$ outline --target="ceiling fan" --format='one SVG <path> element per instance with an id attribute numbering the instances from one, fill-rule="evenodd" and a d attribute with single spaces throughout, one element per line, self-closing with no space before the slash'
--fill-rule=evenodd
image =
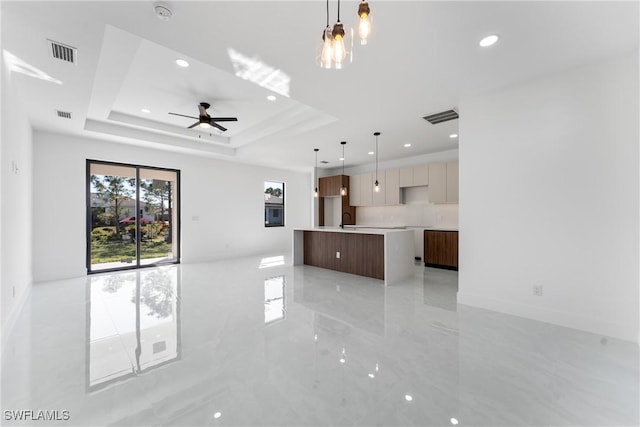
<path id="1" fill-rule="evenodd" d="M 190 129 L 199 126 L 205 128 L 215 127 L 219 129 L 224 132 L 224 131 L 228 130 L 216 122 L 233 121 L 237 121 L 237 117 L 211 117 L 206 110 L 210 108 L 210 104 L 205 102 L 201 102 L 198 106 L 199 112 L 199 117 L 194 117 L 176 113 L 169 112 L 169 114 L 179 116 L 186 117 L 199 120 L 199 121 L 188 127 Z"/>

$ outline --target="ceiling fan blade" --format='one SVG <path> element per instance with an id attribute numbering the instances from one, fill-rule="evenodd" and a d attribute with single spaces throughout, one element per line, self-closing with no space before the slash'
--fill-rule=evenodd
<path id="1" fill-rule="evenodd" d="M 239 120 L 235 117 L 212 117 L 211 120 L 212 121 L 218 122 L 231 121 L 237 121 Z"/>
<path id="2" fill-rule="evenodd" d="M 201 124 L 200 123 L 199 121 L 188 127 L 188 129 L 189 129 L 193 128 Z"/>
<path id="3" fill-rule="evenodd" d="M 211 125 L 219 129 L 224 132 L 224 131 L 228 130 L 227 129 L 220 125 L 212 121 L 213 122 L 210 122 Z"/>
<path id="4" fill-rule="evenodd" d="M 168 114 L 173 115 L 185 117 L 194 119 L 198 119 L 198 117 L 189 116 L 176 113 L 169 112 Z"/>

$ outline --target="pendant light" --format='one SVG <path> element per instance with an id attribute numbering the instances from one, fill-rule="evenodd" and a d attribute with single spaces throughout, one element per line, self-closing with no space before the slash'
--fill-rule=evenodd
<path id="1" fill-rule="evenodd" d="M 358 8 L 358 15 L 360 19 L 359 26 L 359 34 L 362 46 L 367 44 L 367 39 L 371 31 L 371 26 L 370 9 L 367 0 L 362 0 Z"/>
<path id="2" fill-rule="evenodd" d="M 340 21 L 340 0 L 338 0 L 338 8 L 337 21 L 334 25 L 332 32 L 333 40 L 333 58 L 335 65 L 335 69 L 342 69 L 342 63 L 346 57 L 346 51 L 345 47 L 344 40 L 345 33 L 343 24 Z"/>
<path id="3" fill-rule="evenodd" d="M 323 42 L 322 47 L 320 58 L 320 66 L 328 69 L 332 67 L 333 63 L 333 37 L 331 28 L 329 24 L 329 0 L 327 0 L 326 9 L 326 26 L 323 32 L 322 38 Z"/>
<path id="4" fill-rule="evenodd" d="M 315 160 L 314 177 L 316 185 L 315 186 L 314 197 L 317 198 L 319 197 L 318 186 L 317 167 L 317 158 L 319 149 L 317 148 L 314 149 L 315 155 Z"/>
<path id="5" fill-rule="evenodd" d="M 376 157 L 376 167 L 375 178 L 374 191 L 379 193 L 380 189 L 378 178 L 378 137 L 380 134 L 380 132 L 375 132 L 374 134 L 376 143 L 376 147 L 375 151 Z"/>
<path id="6" fill-rule="evenodd" d="M 344 161 L 345 157 L 344 156 L 344 152 L 345 146 L 347 142 L 346 141 L 342 141 L 341 143 L 342 147 L 342 174 L 344 177 Z M 342 184 L 340 192 L 341 196 L 346 196 L 347 194 L 347 189 L 345 185 L 344 186 L 344 181 L 342 177 L 341 178 Z"/>

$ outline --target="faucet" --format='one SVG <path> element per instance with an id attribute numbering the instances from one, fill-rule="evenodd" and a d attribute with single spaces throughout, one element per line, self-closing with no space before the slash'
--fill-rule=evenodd
<path id="1" fill-rule="evenodd" d="M 351 216 L 350 212 L 346 211 L 342 213 L 341 221 L 341 225 L 340 223 L 339 227 L 344 229 L 344 218 L 345 214 L 349 216 L 349 220 L 351 221 L 352 220 L 352 216 Z"/>

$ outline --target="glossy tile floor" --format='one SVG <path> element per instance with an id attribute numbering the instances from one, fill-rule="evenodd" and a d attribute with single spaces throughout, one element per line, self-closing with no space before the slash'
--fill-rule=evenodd
<path id="1" fill-rule="evenodd" d="M 315 426 L 346 425 L 371 426 L 417 425 L 504 426 L 637 426 L 639 422 L 638 346 L 627 342 L 456 304 L 457 273 L 416 266 L 414 278 L 386 288 L 378 281 L 306 266 L 293 267 L 289 256 L 262 258 L 246 258 L 206 264 L 169 266 L 36 285 L 2 359 L 2 425 L 106 425 L 129 426 L 158 425 Z M 60 421 L 15 421 L 21 410 L 30 410 L 32 419 L 49 410 L 49 417 L 68 418 Z"/>

